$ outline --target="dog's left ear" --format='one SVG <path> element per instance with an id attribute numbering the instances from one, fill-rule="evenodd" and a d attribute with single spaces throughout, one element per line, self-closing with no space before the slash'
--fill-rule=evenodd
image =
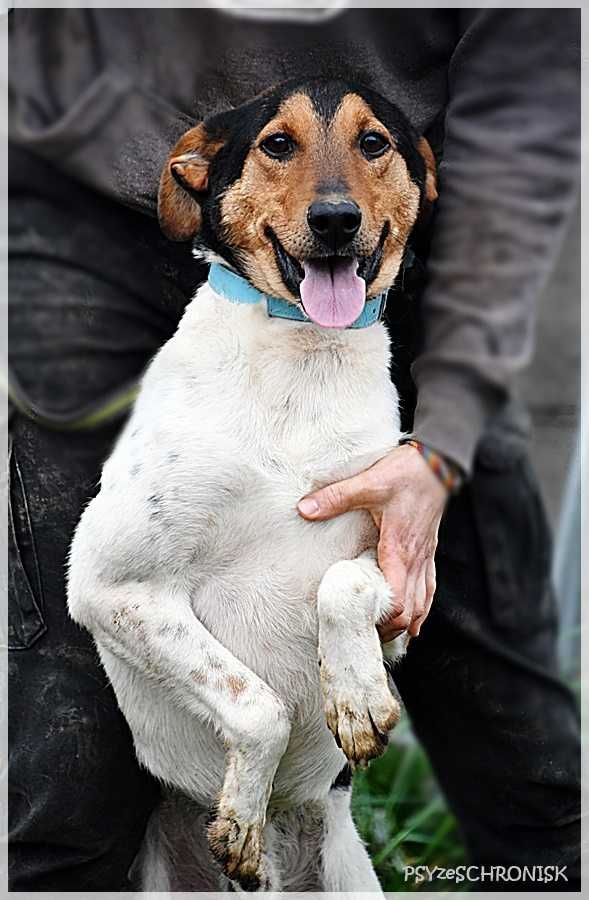
<path id="1" fill-rule="evenodd" d="M 437 185 L 437 169 L 435 157 L 430 145 L 425 137 L 421 137 L 418 142 L 417 148 L 424 161 L 426 173 L 425 180 L 425 198 L 424 208 L 426 212 L 436 200 L 438 196 Z"/>
<path id="2" fill-rule="evenodd" d="M 166 163 L 161 175 L 158 196 L 158 218 L 162 229 L 168 238 L 175 241 L 188 241 L 195 237 L 200 230 L 202 222 L 201 205 L 202 196 L 207 190 L 210 163 L 223 145 L 223 141 L 212 139 L 202 122 L 184 134 L 175 146 Z"/>

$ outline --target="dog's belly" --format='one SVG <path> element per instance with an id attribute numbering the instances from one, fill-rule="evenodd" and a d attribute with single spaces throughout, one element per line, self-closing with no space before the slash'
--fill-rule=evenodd
<path id="1" fill-rule="evenodd" d="M 225 507 L 217 500 L 214 526 L 203 541 L 200 516 L 195 516 L 194 541 L 198 551 L 181 579 L 189 591 L 195 615 L 215 638 L 276 691 L 287 707 L 292 724 L 291 741 L 276 775 L 273 802 L 292 806 L 323 797 L 346 761 L 326 725 L 319 682 L 316 592 L 326 568 L 344 558 L 352 558 L 376 542 L 376 531 L 367 513 L 354 512 L 325 523 L 305 522 L 296 511 L 296 501 L 302 494 L 300 482 L 266 478 L 258 473 L 252 484 L 243 484 L 239 503 L 230 499 Z M 133 734 L 138 757 L 156 776 L 165 777 L 170 768 L 177 772 L 183 789 L 204 804 L 213 804 L 220 790 L 224 774 L 225 748 L 212 727 L 171 703 L 167 689 L 150 683 L 98 643 L 102 659 Z M 190 522 L 182 518 L 183 540 L 190 532 Z"/>
<path id="2" fill-rule="evenodd" d="M 255 491 L 225 513 L 186 575 L 193 609 L 197 617 L 215 637 L 286 699 L 293 689 L 293 673 L 307 670 L 311 656 L 315 673 L 317 638 L 316 598 L 319 584 L 328 567 L 343 559 L 352 559 L 368 548 L 376 546 L 377 532 L 368 512 L 355 511 L 327 522 L 307 522 L 296 511 L 296 501 L 303 493 L 296 488 L 264 493 L 258 480 Z"/>
<path id="3" fill-rule="evenodd" d="M 114 655 L 97 641 L 102 662 L 116 693 L 119 705 L 131 729 L 138 758 L 155 776 L 167 783 L 170 771 L 174 772 L 175 788 L 183 791 L 204 806 L 212 806 L 217 800 L 223 783 L 226 748 L 213 727 L 172 703 L 166 688 L 147 681 L 122 659 Z M 326 725 L 320 697 L 316 650 L 306 658 L 312 665 L 307 672 L 296 672 L 289 686 L 288 702 L 292 710 L 292 726 L 290 742 L 275 776 L 271 807 L 292 807 L 323 798 L 347 760 L 337 747 Z"/>
<path id="4" fill-rule="evenodd" d="M 353 558 L 376 542 L 377 532 L 368 513 L 354 512 L 327 523 L 308 523 L 296 513 L 296 501 L 301 495 L 300 484 L 282 485 L 282 490 L 261 491 L 259 481 L 256 492 L 223 520 L 224 541 L 215 543 L 212 555 L 195 562 L 191 595 L 194 613 L 212 635 L 277 692 L 289 710 L 292 727 L 290 744 L 276 774 L 273 801 L 293 805 L 323 797 L 346 761 L 326 725 L 319 679 L 317 619 L 317 588 L 326 570 L 335 562 Z M 223 753 L 215 737 L 208 731 L 195 736 L 194 746 L 200 746 L 201 780 L 212 753 Z M 256 519 L 255 529 L 243 525 L 250 519 Z M 218 767 L 217 778 L 221 777 L 223 766 Z M 223 560 L 218 556 L 221 545 Z"/>

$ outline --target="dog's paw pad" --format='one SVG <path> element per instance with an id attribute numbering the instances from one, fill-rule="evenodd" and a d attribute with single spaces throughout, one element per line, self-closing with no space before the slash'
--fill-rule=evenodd
<path id="1" fill-rule="evenodd" d="M 210 823 L 208 830 L 208 840 L 211 851 L 230 879 L 237 882 L 244 891 L 257 891 L 266 888 L 267 879 L 264 869 L 262 847 L 262 825 L 258 823 L 242 823 L 230 815 L 220 815 Z"/>
<path id="2" fill-rule="evenodd" d="M 387 686 L 383 685 L 379 690 L 374 690 L 368 695 L 351 698 L 338 693 L 337 689 L 328 691 L 325 697 L 325 710 L 327 723 L 338 745 L 352 764 L 363 766 L 370 760 L 383 754 L 388 744 L 388 734 L 396 725 L 400 716 L 400 705 L 390 692 Z"/>

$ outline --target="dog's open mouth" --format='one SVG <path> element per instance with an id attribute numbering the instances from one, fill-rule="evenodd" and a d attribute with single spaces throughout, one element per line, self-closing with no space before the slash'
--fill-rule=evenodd
<path id="1" fill-rule="evenodd" d="M 330 328 L 347 328 L 361 316 L 365 304 L 367 288 L 377 275 L 381 264 L 384 244 L 389 232 L 388 221 L 384 226 L 377 247 L 371 255 L 361 257 L 346 255 L 313 257 L 299 261 L 289 254 L 269 227 L 267 232 L 273 244 L 276 259 L 284 283 L 292 294 L 299 296 L 306 315 L 319 326 Z"/>
<path id="2" fill-rule="evenodd" d="M 323 259 L 309 259 L 303 262 L 304 276 L 299 289 L 303 307 L 310 320 L 323 327 L 340 328 L 349 327 L 362 313 L 366 298 L 366 282 L 357 273 L 359 260 L 352 258 L 330 257 Z"/>

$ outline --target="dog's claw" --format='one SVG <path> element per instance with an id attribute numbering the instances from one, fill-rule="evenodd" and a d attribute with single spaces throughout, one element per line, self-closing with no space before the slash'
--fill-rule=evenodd
<path id="1" fill-rule="evenodd" d="M 384 678 L 381 684 L 373 685 L 371 689 L 358 697 L 346 697 L 338 690 L 336 677 L 322 680 L 327 724 L 337 744 L 343 751 L 351 764 L 365 767 L 370 760 L 383 754 L 388 744 L 388 734 L 398 722 L 400 715 L 400 705 L 392 695 Z"/>
<path id="2" fill-rule="evenodd" d="M 249 824 L 241 823 L 231 816 L 219 816 L 210 823 L 208 830 L 208 840 L 211 851 L 230 879 L 237 882 L 244 891 L 257 891 L 267 883 L 263 862 L 262 841 L 262 824 L 258 822 Z"/>

